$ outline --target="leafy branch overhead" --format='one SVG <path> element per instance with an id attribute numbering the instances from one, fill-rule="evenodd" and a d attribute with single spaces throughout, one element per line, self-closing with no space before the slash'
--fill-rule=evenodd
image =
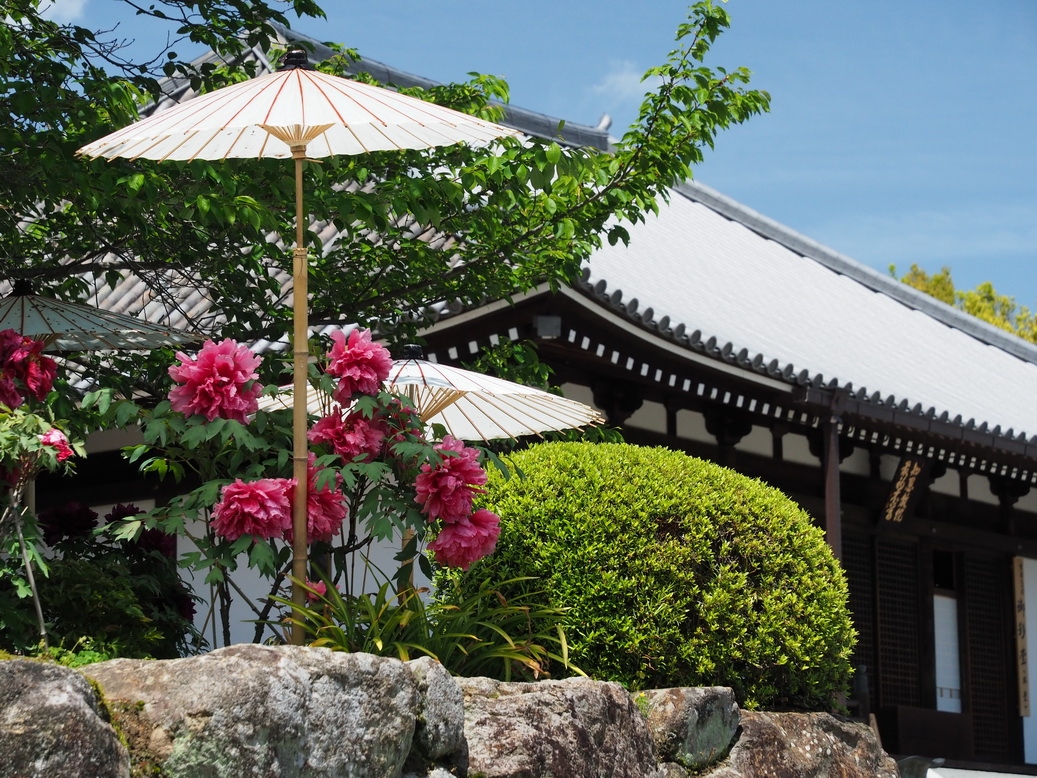
<path id="1" fill-rule="evenodd" d="M 291 258 L 279 236 L 292 236 L 294 189 L 291 166 L 275 160 L 174 163 L 82 160 L 75 149 L 128 123 L 164 89 L 179 84 L 205 89 L 253 75 L 256 61 L 249 48 L 277 55 L 276 23 L 286 24 L 281 2 L 168 2 L 128 7 L 169 23 L 170 37 L 148 62 L 128 62 L 116 34 L 48 22 L 34 0 L 7 3 L 8 24 L 0 31 L 0 101 L 11 119 L 0 127 L 0 273 L 5 279 L 30 278 L 56 297 L 82 298 L 130 273 L 147 286 L 144 296 L 203 332 L 248 339 L 281 336 L 290 313 L 282 284 Z M 672 184 L 687 179 L 721 130 L 768 109 L 769 95 L 748 88 L 749 71 L 708 68 L 702 61 L 730 21 L 725 10 L 707 1 L 693 4 L 666 63 L 646 73 L 647 92 L 638 121 L 609 152 L 568 146 L 548 139 L 499 142 L 487 150 L 460 146 L 421 152 L 382 152 L 307 165 L 305 200 L 314 224 L 307 241 L 315 247 L 333 231 L 336 240 L 311 251 L 312 322 L 400 322 L 416 328 L 425 307 L 446 301 L 505 299 L 543 281 L 558 286 L 576 279 L 582 263 L 603 240 L 626 241 L 624 223 L 644 220 Z M 498 79 L 477 75 L 469 83 L 403 91 L 491 119 L 507 96 L 507 85 Z M 210 46 L 218 58 L 192 63 L 183 61 L 174 50 L 185 40 Z M 356 56 L 341 48 L 321 69 L 342 73 Z M 316 4 L 298 1 L 291 10 L 306 16 L 323 16 Z"/>

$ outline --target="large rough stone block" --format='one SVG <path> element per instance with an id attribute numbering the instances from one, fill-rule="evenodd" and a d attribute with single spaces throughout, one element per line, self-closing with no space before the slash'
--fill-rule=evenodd
<path id="1" fill-rule="evenodd" d="M 463 752 L 465 743 L 463 694 L 459 685 L 442 664 L 427 656 L 407 663 L 407 667 L 416 679 L 418 694 L 418 715 L 413 747 L 407 767 L 427 766 L 442 761 L 453 764 Z"/>
<path id="2" fill-rule="evenodd" d="M 505 683 L 482 678 L 457 679 L 464 694 L 466 735 L 468 748 L 466 767 L 469 775 L 481 774 L 489 778 L 540 778 L 544 776 L 642 778 L 656 774 L 657 760 L 647 723 L 627 691 L 617 684 L 576 679 L 530 683 Z"/>
<path id="3" fill-rule="evenodd" d="M 107 719 L 97 694 L 87 680 L 74 670 L 37 661 L 9 660 L 0 662 L 0 774 L 22 778 L 129 778 L 130 762 L 128 753 Z"/>
<path id="4" fill-rule="evenodd" d="M 239 645 L 217 650 L 202 656 L 173 660 L 114 660 L 91 666 L 83 671 L 101 685 L 108 700 L 121 701 L 126 719 L 136 718 L 126 730 L 136 732 L 135 753 L 143 752 L 171 778 L 237 778 L 244 775 L 312 778 L 348 775 L 355 778 L 399 776 L 411 747 L 417 714 L 418 696 L 415 679 L 402 662 L 365 654 L 349 654 L 316 648 Z"/>
<path id="5" fill-rule="evenodd" d="M 726 763 L 705 774 L 710 778 L 825 778 L 832 776 L 843 778 L 899 778 L 899 772 L 893 759 L 880 749 L 872 729 L 861 723 L 844 721 L 825 713 L 764 713 L 743 711 L 741 715 L 741 735 L 732 748 Z"/>
<path id="6" fill-rule="evenodd" d="M 642 691 L 635 694 L 635 702 L 646 716 L 660 760 L 679 764 L 690 769 L 699 770 L 724 758 L 736 736 L 739 724 L 739 709 L 732 689 L 725 687 L 707 687 L 695 688 L 686 687 Z"/>

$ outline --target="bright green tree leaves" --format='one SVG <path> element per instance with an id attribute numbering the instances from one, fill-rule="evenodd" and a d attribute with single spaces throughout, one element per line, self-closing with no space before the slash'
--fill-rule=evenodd
<path id="1" fill-rule="evenodd" d="M 1014 297 L 998 293 L 991 282 L 983 282 L 973 290 L 960 290 L 955 287 L 950 268 L 944 267 L 937 273 L 928 273 L 917 265 L 913 264 L 908 272 L 898 279 L 906 284 L 993 326 L 1014 334 L 1032 343 L 1037 343 L 1037 312 L 1032 312 L 1025 306 L 1018 305 Z M 896 278 L 896 267 L 891 265 L 890 272 Z"/>
<path id="2" fill-rule="evenodd" d="M 229 62 L 249 46 L 271 49 L 275 31 L 270 22 L 286 23 L 282 4 L 230 0 L 166 1 L 140 11 L 168 24 L 172 43 L 147 62 L 130 62 L 109 35 L 42 19 L 36 0 L 5 3 L 10 24 L 0 31 L 0 106 L 9 117 L 0 135 L 0 278 L 32 278 L 46 293 L 82 299 L 94 285 L 132 273 L 147 286 L 147 296 L 168 307 L 180 305 L 196 330 L 243 339 L 277 338 L 286 332 L 290 303 L 282 288 L 292 263 L 288 245 L 294 232 L 294 183 L 291 165 L 277 160 L 176 163 L 85 160 L 74 155 L 80 146 L 128 123 L 161 86 L 158 75 L 176 76 L 203 90 L 252 75 L 254 64 L 184 63 L 174 51 L 180 39 L 206 44 Z M 768 108 L 768 94 L 747 89 L 748 71 L 714 69 L 702 64 L 711 44 L 728 25 L 727 12 L 707 0 L 693 5 L 667 63 L 650 71 L 639 119 L 612 151 L 570 147 L 548 139 L 504 140 L 487 149 L 456 146 L 423 152 L 384 152 L 307 164 L 304 198 L 314 229 L 308 232 L 312 323 L 349 322 L 398 327 L 394 337 L 408 338 L 432 304 L 507 298 L 542 282 L 558 287 L 577 279 L 582 263 L 606 239 L 614 243 L 629 238 L 622 222 L 636 222 L 655 209 L 670 185 L 685 179 L 721 130 Z M 487 118 L 499 120 L 508 85 L 498 78 L 476 74 L 466 83 L 403 91 Z M 342 49 L 320 68 L 340 73 L 354 53 Z M 315 3 L 296 1 L 291 10 L 320 17 Z M 328 224 L 340 233 L 326 243 Z"/>

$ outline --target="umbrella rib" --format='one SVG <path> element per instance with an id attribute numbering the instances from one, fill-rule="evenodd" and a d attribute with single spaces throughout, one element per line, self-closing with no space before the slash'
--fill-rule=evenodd
<path id="1" fill-rule="evenodd" d="M 345 85 L 326 79 L 311 79 L 312 83 L 325 99 L 328 105 L 344 125 L 349 126 L 349 122 L 342 115 L 328 93 L 333 92 L 340 97 L 348 101 L 378 124 L 385 126 L 389 123 L 378 114 L 373 111 L 366 103 L 358 100 L 356 95 L 347 90 L 347 85 L 353 90 L 362 92 L 365 99 L 376 103 L 387 110 L 402 113 L 399 108 L 394 107 L 380 92 L 387 91 L 398 98 L 405 98 L 409 100 L 415 100 L 419 103 L 424 102 L 417 98 L 408 98 L 400 93 L 389 90 L 381 90 L 376 92 L 360 82 L 349 80 Z"/>
<path id="2" fill-rule="evenodd" d="M 480 409 L 481 414 L 498 426 L 501 431 L 506 433 L 506 437 L 514 439 L 523 434 L 534 434 L 542 438 L 540 431 L 531 429 L 529 425 L 501 406 L 494 403 L 484 395 L 481 399 L 488 403 L 494 411 L 504 416 L 521 428 L 513 432 L 509 432 L 495 420 L 493 416 Z M 479 434 L 483 440 L 493 439 L 498 436 L 493 436 L 484 431 L 482 427 L 473 419 L 463 406 L 455 404 L 454 410 L 464 417 Z"/>
<path id="3" fill-rule="evenodd" d="M 517 131 L 395 91 L 314 71 L 293 70 L 271 73 L 209 92 L 169 108 L 159 107 L 150 116 L 83 147 L 78 154 L 108 158 L 125 157 L 131 159 L 184 160 L 241 157 L 288 156 L 288 150 L 266 139 L 253 138 L 253 130 L 261 125 L 286 127 L 285 132 L 296 132 L 301 127 L 310 140 L 327 127 L 335 129 L 318 150 L 309 150 L 312 156 L 361 153 L 394 148 L 425 148 L 463 143 L 482 144 L 502 135 L 521 135 Z M 278 107 L 293 116 L 282 125 L 277 122 Z M 285 145 L 306 145 L 307 141 Z"/>
<path id="4" fill-rule="evenodd" d="M 441 123 L 455 129 L 460 126 L 448 111 L 452 111 L 429 101 L 355 81 L 349 80 L 348 85 L 355 91 L 363 92 L 365 103 L 361 104 L 354 95 L 346 91 L 347 84 L 342 84 L 323 77 L 320 84 L 321 93 L 327 97 L 326 89 L 348 99 L 373 119 L 384 125 L 390 124 L 369 107 L 369 102 L 373 102 L 389 111 L 403 113 L 394 103 L 402 103 L 418 117 L 411 116 L 415 123 L 425 126 Z M 485 124 L 483 120 L 464 114 L 460 114 L 476 124 Z M 334 104 L 329 98 L 329 106 Z M 386 98 L 392 95 L 392 100 Z"/>
<path id="5" fill-rule="evenodd" d="M 364 107 L 358 100 L 343 89 L 333 89 L 335 83 L 324 79 L 318 79 L 312 71 L 306 71 L 310 83 L 324 100 L 326 105 L 337 118 L 342 125 L 349 128 L 350 124 L 342 114 L 335 101 L 329 96 L 328 92 L 333 91 L 337 92 L 339 96 L 346 99 L 358 109 L 367 113 L 374 119 L 378 118 Z"/>
<path id="6" fill-rule="evenodd" d="M 285 91 L 289 85 L 293 77 L 300 93 L 299 98 L 300 105 L 304 107 L 302 96 L 301 81 L 298 75 L 301 71 L 297 69 L 287 71 L 287 75 L 276 85 L 274 97 L 270 100 L 269 107 L 265 115 L 265 120 L 256 123 L 262 125 L 271 123 L 269 119 L 281 96 Z"/>
<path id="7" fill-rule="evenodd" d="M 175 121 L 167 128 L 163 130 L 161 135 L 156 141 L 139 152 L 132 155 L 129 159 L 137 159 L 159 143 L 167 142 L 174 134 L 183 134 L 185 139 L 161 159 L 165 160 L 174 151 L 196 135 L 195 131 L 180 129 L 180 126 L 190 127 L 204 121 L 217 112 L 226 109 L 225 95 L 216 90 L 179 105 Z M 163 125 L 169 123 L 167 115 L 162 111 L 157 111 L 146 119 L 128 126 L 102 139 L 111 143 L 120 142 L 129 145 L 136 145 L 146 140 L 141 131 L 143 125 L 145 132 L 154 126 L 161 129 Z M 252 85 L 260 79 L 241 83 L 241 91 L 254 91 Z M 234 115 L 240 115 L 241 109 L 237 109 Z M 95 144 L 90 144 L 85 150 L 92 148 Z"/>
<path id="8" fill-rule="evenodd" d="M 0 329 L 11 328 L 28 337 L 49 339 L 61 350 L 96 350 L 99 344 L 111 348 L 153 347 L 154 343 L 185 342 L 193 337 L 190 333 L 177 331 L 172 328 L 154 325 L 134 317 L 93 308 L 77 303 L 61 301 L 30 294 L 10 297 L 0 304 Z"/>

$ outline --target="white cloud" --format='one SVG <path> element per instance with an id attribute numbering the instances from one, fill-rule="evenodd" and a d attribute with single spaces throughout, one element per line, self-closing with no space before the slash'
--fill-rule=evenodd
<path id="1" fill-rule="evenodd" d="M 586 102 L 595 106 L 604 106 L 604 110 L 617 122 L 617 126 L 623 129 L 636 118 L 638 109 L 646 93 L 654 90 L 658 87 L 657 79 L 642 80 L 645 71 L 639 68 L 631 60 L 612 61 L 609 71 L 595 84 L 589 88 L 589 98 Z"/>
<path id="2" fill-rule="evenodd" d="M 977 203 L 974 207 L 957 207 L 941 211 L 920 209 L 882 216 L 862 216 L 834 219 L 810 228 L 811 236 L 855 258 L 871 263 L 881 261 L 906 268 L 915 263 L 930 265 L 945 264 L 953 268 L 964 263 L 997 260 L 1034 262 L 1037 258 L 1037 209 L 1027 205 L 1000 207 Z"/>
<path id="3" fill-rule="evenodd" d="M 637 69 L 633 62 L 626 60 L 612 63 L 610 71 L 596 84 L 591 89 L 592 93 L 605 96 L 612 102 L 639 99 L 649 90 L 650 84 L 642 82 L 643 71 Z"/>
<path id="4" fill-rule="evenodd" d="M 40 10 L 43 17 L 58 23 L 70 23 L 81 21 L 84 17 L 85 8 L 89 0 L 50 0 L 40 5 Z"/>

